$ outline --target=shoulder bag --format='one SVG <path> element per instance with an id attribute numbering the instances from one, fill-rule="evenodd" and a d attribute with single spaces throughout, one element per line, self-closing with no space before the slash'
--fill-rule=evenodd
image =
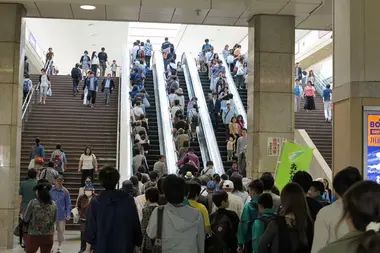
<path id="1" fill-rule="evenodd" d="M 153 247 L 152 253 L 162 253 L 162 234 L 163 216 L 164 206 L 159 206 L 157 209 L 157 232 Z"/>

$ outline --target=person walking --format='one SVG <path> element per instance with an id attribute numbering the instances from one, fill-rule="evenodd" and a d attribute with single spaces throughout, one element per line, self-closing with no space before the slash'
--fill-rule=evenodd
<path id="1" fill-rule="evenodd" d="M 88 71 L 90 70 L 90 66 L 91 60 L 89 56 L 88 57 L 88 52 L 86 49 L 84 52 L 84 55 L 81 56 L 80 62 L 81 66 L 80 66 L 82 70 L 82 76 L 87 76 Z"/>
<path id="2" fill-rule="evenodd" d="M 53 50 L 50 46 L 50 48 L 48 48 L 48 53 L 47 51 L 46 57 L 44 69 L 46 70 L 49 75 L 52 75 L 53 73 L 53 69 L 54 61 L 53 63 L 54 54 Z"/>
<path id="3" fill-rule="evenodd" d="M 98 163 L 95 154 L 92 153 L 92 151 L 91 147 L 87 146 L 84 151 L 79 160 L 78 171 L 79 172 L 81 172 L 81 186 L 85 186 L 86 178 L 90 177 L 92 181 L 94 178 L 94 173 L 98 171 Z"/>
<path id="4" fill-rule="evenodd" d="M 150 63 L 153 49 L 152 44 L 151 44 L 149 39 L 147 39 L 146 43 L 144 44 L 145 60 L 146 66 L 149 70 L 150 68 Z"/>
<path id="5" fill-rule="evenodd" d="M 44 164 L 45 150 L 41 142 L 40 138 L 37 137 L 35 140 L 35 144 L 31 149 L 30 158 L 30 162 L 28 168 L 29 169 L 33 168 L 36 169 L 38 174 L 39 174 L 39 170 L 41 169 Z"/>
<path id="6" fill-rule="evenodd" d="M 90 76 L 86 81 L 86 86 L 88 94 L 87 96 L 88 106 L 94 107 L 96 100 L 96 95 L 98 88 L 98 80 L 94 73 L 95 72 L 90 72 Z"/>
<path id="7" fill-rule="evenodd" d="M 33 84 L 30 78 L 29 74 L 24 74 L 23 89 L 23 100 L 24 102 L 27 97 L 29 93 L 33 88 Z M 27 99 L 30 100 L 30 97 Z"/>
<path id="8" fill-rule="evenodd" d="M 77 200 L 77 207 L 79 216 L 80 230 L 80 238 L 81 240 L 80 249 L 79 253 L 84 253 L 86 249 L 86 243 L 84 235 L 86 223 L 86 220 L 89 204 L 91 200 L 95 195 L 95 190 L 92 184 L 90 183 L 85 185 L 83 194 L 80 195 Z"/>
<path id="9" fill-rule="evenodd" d="M 39 248 L 41 253 L 50 253 L 52 249 L 54 241 L 54 227 L 56 219 L 57 213 L 57 208 L 50 194 L 51 185 L 47 184 L 37 184 L 33 189 L 33 193 L 35 193 L 36 198 L 30 201 L 26 209 L 24 217 L 24 221 L 28 223 L 28 235 L 26 243 L 26 253 L 36 253 Z"/>
<path id="10" fill-rule="evenodd" d="M 111 63 L 111 67 L 112 77 L 116 77 L 117 73 L 118 64 L 117 66 L 116 61 L 117 60 L 113 60 L 112 65 Z"/>
<path id="11" fill-rule="evenodd" d="M 81 75 L 80 65 L 77 63 L 73 69 L 71 71 L 71 75 L 73 83 L 73 96 L 76 96 L 79 92 L 78 87 L 79 83 L 82 79 L 82 73 Z"/>
<path id="12" fill-rule="evenodd" d="M 97 76 L 97 72 L 99 67 L 99 59 L 97 54 L 96 51 L 93 51 L 91 58 L 91 67 L 92 73 L 96 76 Z"/>
<path id="13" fill-rule="evenodd" d="M 106 106 L 108 106 L 110 97 L 110 95 L 115 87 L 114 81 L 111 79 L 111 75 L 112 74 L 108 73 L 106 78 L 104 79 L 103 79 L 101 91 L 104 92 L 104 101 Z"/>
<path id="14" fill-rule="evenodd" d="M 105 53 L 105 48 L 103 47 L 102 46 L 101 51 L 98 55 L 99 60 L 100 72 L 100 76 L 105 76 L 105 73 L 107 68 L 108 56 L 106 52 Z"/>
<path id="15" fill-rule="evenodd" d="M 324 114 L 326 122 L 331 122 L 331 102 L 331 98 L 332 92 L 330 84 L 327 84 L 325 89 L 323 91 L 323 98 L 324 110 Z"/>
<path id="16" fill-rule="evenodd" d="M 64 240 L 64 235 L 65 231 L 66 221 L 70 219 L 72 209 L 70 195 L 69 191 L 63 186 L 64 180 L 63 176 L 59 175 L 56 180 L 55 184 L 52 188 L 50 192 L 51 198 L 55 202 L 57 209 L 56 222 L 55 222 L 57 233 L 58 242 L 58 246 L 56 252 L 61 253 L 61 247 Z"/>
<path id="17" fill-rule="evenodd" d="M 51 156 L 50 161 L 52 161 L 54 165 L 53 168 L 59 173 L 63 175 L 64 172 L 67 168 L 67 160 L 66 155 L 62 148 L 61 144 L 57 144 L 56 147 L 56 149 L 52 152 Z"/>
<path id="18" fill-rule="evenodd" d="M 295 82 L 294 95 L 294 112 L 299 112 L 300 110 L 301 97 L 303 96 L 303 90 L 301 85 L 300 84 L 300 80 L 298 79 L 297 78 Z"/>
<path id="19" fill-rule="evenodd" d="M 316 109 L 315 104 L 314 98 L 315 96 L 315 91 L 310 81 L 308 81 L 304 90 L 305 98 L 305 102 L 304 109 L 308 112 Z"/>
<path id="20" fill-rule="evenodd" d="M 46 98 L 48 93 L 48 89 L 51 89 L 51 84 L 49 76 L 47 74 L 45 69 L 41 69 L 41 74 L 39 78 L 39 83 L 40 95 L 39 104 L 45 104 L 46 102 Z"/>

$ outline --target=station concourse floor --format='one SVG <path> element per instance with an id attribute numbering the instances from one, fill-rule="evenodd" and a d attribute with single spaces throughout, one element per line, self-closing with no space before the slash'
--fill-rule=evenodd
<path id="1" fill-rule="evenodd" d="M 80 243 L 80 233 L 77 231 L 66 231 L 65 234 L 65 242 L 63 242 L 61 249 L 62 253 L 76 253 L 79 251 Z M 14 249 L 6 250 L 0 250 L 0 253 L 21 253 L 25 252 L 18 244 L 18 237 L 14 237 L 14 240 L 15 244 Z M 55 237 L 55 241 L 53 249 L 55 251 L 51 251 L 55 253 L 58 243 Z"/>

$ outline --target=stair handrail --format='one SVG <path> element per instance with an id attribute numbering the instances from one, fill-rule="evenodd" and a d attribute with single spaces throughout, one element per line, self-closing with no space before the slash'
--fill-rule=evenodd
<path id="1" fill-rule="evenodd" d="M 197 137 L 201 153 L 202 161 L 205 166 L 206 162 L 210 160 L 210 155 L 208 154 L 207 143 L 205 139 L 205 134 L 201 124 L 199 124 L 196 128 Z M 194 96 L 195 98 L 193 87 L 190 76 L 189 71 L 187 64 L 187 59 L 185 54 L 182 54 L 181 60 L 181 64 L 183 71 L 185 79 L 185 81 L 188 93 L 189 100 L 191 100 Z"/>
<path id="2" fill-rule="evenodd" d="M 222 64 L 225 68 L 226 72 L 225 76 L 227 80 L 229 92 L 233 95 L 233 99 L 230 100 L 236 111 L 238 115 L 242 115 L 243 119 L 245 123 L 245 129 L 248 126 L 247 113 L 245 109 L 244 105 L 240 97 L 240 95 L 236 86 L 233 78 L 231 74 L 230 69 L 224 57 L 219 57 L 222 62 Z"/>
<path id="3" fill-rule="evenodd" d="M 132 147 L 133 143 L 132 142 L 131 133 L 132 129 L 131 124 L 131 103 L 129 94 L 130 90 L 130 82 L 129 78 L 130 74 L 129 55 L 127 48 L 127 44 L 123 46 L 121 74 L 120 77 L 120 84 L 118 88 L 119 103 L 118 108 L 118 119 L 117 142 L 117 167 L 119 171 L 120 175 L 119 185 L 121 185 L 123 181 L 127 180 L 133 175 L 132 166 L 132 158 L 133 160 Z"/>
<path id="4" fill-rule="evenodd" d="M 191 53 L 185 53 L 187 59 L 194 59 L 187 61 L 187 65 L 189 69 L 189 72 L 194 91 L 194 95 L 198 98 L 199 116 L 202 127 L 205 133 L 205 138 L 207 145 L 208 152 L 210 156 L 211 161 L 213 161 L 214 165 L 214 169 L 216 173 L 220 174 L 224 174 L 224 168 L 222 160 L 212 124 L 210 116 L 208 110 L 207 104 L 201 83 L 195 60 L 195 59 Z"/>
<path id="5" fill-rule="evenodd" d="M 22 106 L 22 113 L 21 117 L 22 123 L 22 130 L 24 130 L 25 124 L 25 122 L 27 122 L 29 114 L 32 110 L 32 106 L 35 102 L 35 100 L 33 98 L 35 91 L 39 89 L 39 83 L 38 83 L 29 90 L 28 94 L 25 99 Z"/>
<path id="6" fill-rule="evenodd" d="M 154 67 L 155 65 L 153 74 L 156 81 L 154 85 L 155 85 L 155 89 L 158 93 L 159 101 L 156 101 L 157 115 L 158 117 L 161 116 L 160 123 L 161 121 L 161 127 L 159 124 L 159 135 L 161 131 L 163 141 L 166 160 L 166 167 L 169 174 L 176 174 L 178 170 L 177 161 L 177 155 L 172 132 L 173 126 L 172 127 L 171 115 L 169 111 L 170 107 L 166 91 L 165 70 L 162 52 L 157 50 L 153 52 L 152 60 Z"/>
<path id="7" fill-rule="evenodd" d="M 323 96 L 323 91 L 326 87 L 327 84 L 330 84 L 328 83 L 323 79 L 319 73 L 314 73 L 315 81 L 314 86 L 317 92 L 322 96 Z"/>

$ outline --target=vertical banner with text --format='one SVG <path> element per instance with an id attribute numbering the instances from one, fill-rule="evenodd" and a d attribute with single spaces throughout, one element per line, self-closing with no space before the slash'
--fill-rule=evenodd
<path id="1" fill-rule="evenodd" d="M 363 130 L 364 134 L 363 139 L 364 144 L 363 147 L 363 151 L 364 155 L 363 160 L 364 165 L 363 168 L 363 175 L 365 179 L 374 181 L 380 184 L 380 110 L 374 110 L 377 108 L 371 107 L 365 107 L 364 112 L 364 123 Z"/>

